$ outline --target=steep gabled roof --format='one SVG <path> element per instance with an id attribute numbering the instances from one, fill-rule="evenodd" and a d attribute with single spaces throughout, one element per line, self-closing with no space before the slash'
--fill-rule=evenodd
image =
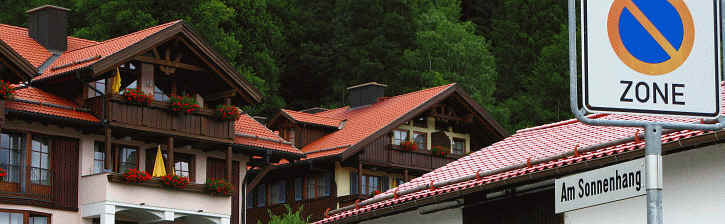
<path id="1" fill-rule="evenodd" d="M 27 113 L 32 114 L 64 119 L 70 119 L 74 120 L 98 123 L 100 120 L 76 104 L 70 101 L 33 87 L 25 87 L 17 90 L 14 99 L 5 101 L 7 110 L 13 112 Z"/>
<path id="2" fill-rule="evenodd" d="M 364 201 L 359 208 L 340 211 L 316 223 L 326 223 L 339 222 L 345 219 L 364 216 L 374 217 L 373 212 L 389 208 L 400 208 L 405 204 L 414 207 L 423 205 L 406 204 L 409 202 L 458 194 L 460 197 L 462 191 L 470 192 L 471 188 L 480 188 L 484 186 L 497 183 L 517 177 L 587 162 L 598 158 L 615 157 L 625 153 L 644 149 L 644 140 L 638 141 L 631 137 L 639 134 L 641 128 L 590 126 L 573 119 L 564 121 L 521 130 L 509 137 L 421 176 L 370 199 L 370 205 Z M 589 116 L 593 119 L 660 121 L 689 123 L 700 122 L 700 120 L 689 118 L 599 114 Z M 662 143 L 674 143 L 686 139 L 713 134 L 714 132 L 683 130 L 663 134 L 661 139 Z M 454 181 L 464 177 L 481 174 L 540 160 L 544 162 L 489 175 L 458 182 Z M 593 148 L 593 152 L 573 153 L 575 149 Z M 395 197 L 394 193 L 412 190 L 415 192 Z M 564 153 L 570 153 L 573 155 L 560 159 L 555 159 Z M 445 184 L 432 189 L 428 186 L 432 184 Z M 383 200 L 377 198 L 388 198 Z"/>
<path id="3" fill-rule="evenodd" d="M 312 142 L 300 149 L 307 155 L 307 159 L 331 156 L 339 156 L 344 159 L 354 155 L 368 143 L 389 132 L 394 128 L 411 119 L 453 94 L 458 94 L 471 105 L 488 124 L 501 139 L 506 135 L 504 130 L 485 112 L 476 104 L 471 101 L 459 86 L 455 84 L 440 86 L 383 99 L 373 104 L 356 108 L 344 107 L 316 113 L 304 115 L 304 113 L 285 110 L 283 113 L 287 113 L 296 120 L 319 123 L 343 121 L 342 128 L 326 135 Z"/>
<path id="4" fill-rule="evenodd" d="M 252 118 L 252 117 L 246 114 L 242 114 L 239 119 L 235 123 L 235 133 L 234 142 L 237 144 L 254 147 L 269 149 L 278 151 L 293 155 L 296 157 L 303 157 L 302 152 L 293 145 L 280 137 L 272 131 Z"/>

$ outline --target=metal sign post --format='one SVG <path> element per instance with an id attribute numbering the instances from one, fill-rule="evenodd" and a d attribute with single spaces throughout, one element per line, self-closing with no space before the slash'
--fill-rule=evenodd
<path id="1" fill-rule="evenodd" d="M 586 110 L 578 108 L 578 71 L 577 43 L 576 0 L 568 0 L 568 12 L 570 75 L 570 106 L 572 111 L 578 120 L 586 124 L 597 126 L 643 127 L 646 131 L 645 135 L 646 139 L 645 160 L 647 201 L 647 224 L 663 224 L 663 215 L 662 192 L 663 188 L 662 173 L 662 145 L 661 138 L 663 129 L 688 130 L 706 130 L 715 131 L 725 128 L 725 118 L 720 115 L 714 120 L 704 123 L 716 123 L 714 124 L 684 123 L 654 122 L 644 121 L 614 120 L 592 119 L 586 116 Z M 720 60 L 719 55 L 715 60 Z M 721 49 L 717 49 L 718 54 Z M 719 68 L 715 70 L 719 73 Z"/>

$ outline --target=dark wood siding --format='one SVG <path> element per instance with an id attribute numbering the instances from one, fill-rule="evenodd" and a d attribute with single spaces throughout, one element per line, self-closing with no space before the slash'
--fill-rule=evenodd
<path id="1" fill-rule="evenodd" d="M 78 175 L 79 170 L 78 166 L 79 150 L 79 145 L 78 140 L 63 138 L 53 138 L 52 149 L 52 160 L 53 180 L 52 191 L 53 199 L 57 208 L 72 210 L 78 210 Z"/>
<path id="2" fill-rule="evenodd" d="M 563 215 L 557 215 L 554 211 L 554 193 L 552 189 L 540 192 L 519 196 L 475 206 L 465 207 L 463 210 L 463 224 L 476 224 L 480 223 L 495 224 L 563 224 L 564 220 Z M 483 198 L 480 193 L 476 193 L 467 196 L 465 200 L 467 203 L 477 201 Z"/>
<path id="3" fill-rule="evenodd" d="M 310 200 L 306 200 L 288 203 L 293 212 L 303 206 L 302 217 L 309 217 L 309 221 L 312 222 L 320 220 L 324 217 L 324 212 L 329 208 L 333 209 L 336 208 L 336 198 L 331 196 L 323 198 Z M 255 224 L 258 220 L 266 224 L 269 220 L 268 209 L 277 215 L 286 213 L 287 211 L 283 204 L 277 205 L 268 207 L 252 208 L 247 209 L 247 224 Z"/>
<path id="4" fill-rule="evenodd" d="M 296 139 L 295 145 L 299 148 L 301 148 L 320 138 L 324 136 L 328 133 L 320 127 L 309 126 L 305 126 L 301 128 L 297 128 Z"/>
<path id="5" fill-rule="evenodd" d="M 360 155 L 361 160 L 373 164 L 387 165 L 397 167 L 416 169 L 427 171 L 441 167 L 461 157 L 456 155 L 451 155 L 444 157 L 432 156 L 428 150 L 423 149 L 413 152 L 402 151 L 393 146 L 390 135 L 383 135 L 368 145 L 364 147 Z"/>
<path id="6" fill-rule="evenodd" d="M 207 109 L 201 112 L 190 114 L 173 114 L 168 111 L 168 105 L 164 103 L 154 102 L 146 106 L 140 106 L 126 103 L 116 97 L 110 101 L 110 121 L 115 123 L 133 128 L 148 128 L 171 134 L 180 133 L 195 136 L 201 136 L 226 139 L 233 138 L 233 123 L 229 121 L 220 121 L 216 119 L 212 111 Z"/>

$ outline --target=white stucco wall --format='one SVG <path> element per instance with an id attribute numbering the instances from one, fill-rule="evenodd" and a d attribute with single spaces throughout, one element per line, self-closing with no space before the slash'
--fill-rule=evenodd
<path id="1" fill-rule="evenodd" d="M 664 218 L 664 223 L 674 224 L 679 223 L 721 223 L 725 218 L 725 172 L 725 144 L 718 144 L 665 156 L 663 160 L 664 184 L 663 196 Z M 646 223 L 646 196 L 638 197 L 583 209 L 573 211 L 565 213 L 565 224 L 609 224 L 613 223 L 624 224 L 637 224 Z"/>
<path id="2" fill-rule="evenodd" d="M 51 214 L 51 223 L 76 224 L 83 223 L 80 216 L 80 213 L 76 212 L 51 209 L 44 208 L 40 207 L 29 206 L 25 206 L 6 204 L 0 204 L 0 208 L 4 209 L 19 210 L 38 212 L 49 214 Z"/>
<path id="3" fill-rule="evenodd" d="M 421 215 L 418 210 L 415 210 L 402 213 L 361 222 L 363 224 L 376 224 L 399 223 L 422 224 L 459 224 L 463 222 L 463 216 L 461 208 L 453 208 L 455 209 L 450 209 L 427 214 Z"/>

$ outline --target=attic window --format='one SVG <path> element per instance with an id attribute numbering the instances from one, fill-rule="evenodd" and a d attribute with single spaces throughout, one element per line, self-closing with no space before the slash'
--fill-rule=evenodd
<path id="1" fill-rule="evenodd" d="M 427 119 L 423 116 L 416 118 L 413 121 L 414 126 L 416 127 L 427 128 Z"/>

